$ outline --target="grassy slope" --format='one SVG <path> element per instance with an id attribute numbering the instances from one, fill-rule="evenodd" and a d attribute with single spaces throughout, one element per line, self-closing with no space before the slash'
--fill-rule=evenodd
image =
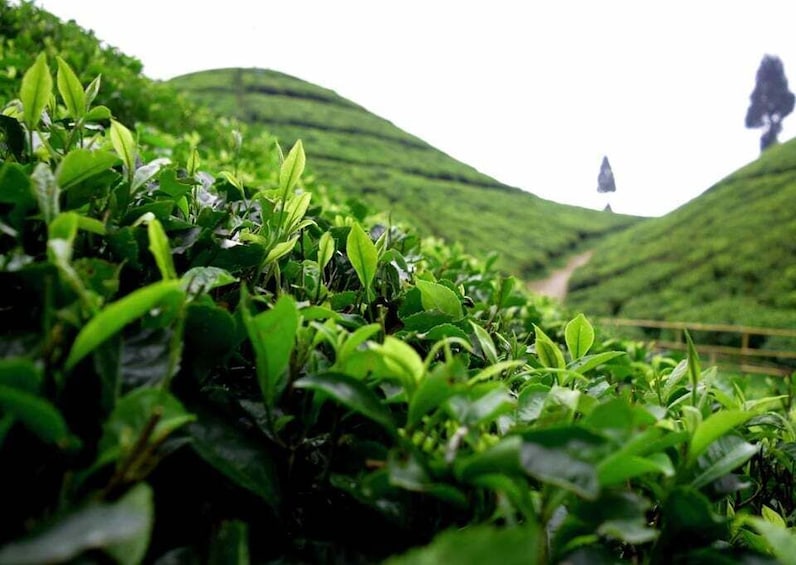
<path id="1" fill-rule="evenodd" d="M 370 206 L 378 210 L 391 210 L 396 218 L 410 222 L 424 233 L 463 243 L 469 252 L 484 255 L 492 251 L 500 252 L 502 267 L 516 274 L 533 276 L 543 271 L 558 259 L 601 238 L 607 233 L 630 225 L 636 219 L 553 203 L 505 185 L 452 158 L 368 111 L 328 90 L 284 74 L 263 70 L 221 69 L 177 77 L 170 82 L 196 100 L 253 124 L 261 124 L 280 138 L 286 147 L 299 137 L 304 141 L 310 167 L 324 179 L 333 179 L 342 185 L 346 193 L 360 197 Z"/>
<path id="2" fill-rule="evenodd" d="M 769 150 L 757 160 L 719 182 L 703 195 L 667 216 L 648 221 L 601 242 L 591 263 L 575 273 L 571 285 L 570 304 L 593 313 L 643 318 L 738 323 L 796 328 L 796 212 L 796 139 Z"/>

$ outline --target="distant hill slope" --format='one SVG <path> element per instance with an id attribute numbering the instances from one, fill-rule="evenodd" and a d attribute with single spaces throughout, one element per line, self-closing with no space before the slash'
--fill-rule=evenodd
<path id="1" fill-rule="evenodd" d="M 520 275 L 533 276 L 545 270 L 558 259 L 585 247 L 589 247 L 606 234 L 630 226 L 637 218 L 606 213 L 554 203 L 505 185 L 456 160 L 334 92 L 284 74 L 268 70 L 221 69 L 176 77 L 170 83 L 189 97 L 222 113 L 235 116 L 251 124 L 261 124 L 288 146 L 300 138 L 304 141 L 310 167 L 324 179 L 334 179 L 350 195 L 359 197 L 375 210 L 391 210 L 395 217 L 413 223 L 422 233 L 464 243 L 469 252 L 484 255 L 492 251 L 500 252 L 502 268 Z"/>
<path id="2" fill-rule="evenodd" d="M 642 318 L 732 323 L 786 327 L 796 327 L 796 139 L 768 150 L 757 160 L 720 181 L 703 195 L 664 217 L 652 219 L 600 243 L 591 262 L 575 273 L 570 286 L 569 303 L 592 313 Z"/>

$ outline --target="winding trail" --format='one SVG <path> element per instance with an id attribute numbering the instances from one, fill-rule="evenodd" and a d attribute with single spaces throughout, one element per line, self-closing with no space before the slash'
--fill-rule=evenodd
<path id="1" fill-rule="evenodd" d="M 573 257 L 567 262 L 565 266 L 552 272 L 547 278 L 541 279 L 528 283 L 528 287 L 531 291 L 563 301 L 567 295 L 568 283 L 570 278 L 576 269 L 586 264 L 591 258 L 594 252 L 590 250 Z"/>

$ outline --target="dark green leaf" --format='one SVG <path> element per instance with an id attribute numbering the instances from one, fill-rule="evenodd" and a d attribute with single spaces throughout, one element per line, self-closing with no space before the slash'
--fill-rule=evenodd
<path id="1" fill-rule="evenodd" d="M 43 441 L 54 444 L 64 448 L 72 444 L 72 439 L 66 423 L 60 412 L 47 400 L 21 389 L 0 385 L 0 408 L 7 414 L 13 415 L 16 420 L 20 422 Z"/>
<path id="2" fill-rule="evenodd" d="M 274 510 L 279 509 L 281 494 L 278 475 L 274 462 L 263 441 L 256 441 L 224 420 L 208 412 L 198 411 L 198 420 L 191 424 L 188 429 L 192 437 L 192 447 L 202 458 L 236 484 L 255 494 L 267 503 Z"/>
<path id="3" fill-rule="evenodd" d="M 36 365 L 33 361 L 25 358 L 18 357 L 16 358 L 10 358 L 0 359 L 0 385 L 12 388 L 35 395 L 40 393 L 42 382 L 42 372 L 40 367 Z"/>
<path id="4" fill-rule="evenodd" d="M 389 431 L 394 434 L 396 430 L 392 415 L 386 405 L 361 381 L 347 375 L 336 373 L 327 373 L 316 375 L 310 375 L 297 380 L 293 385 L 298 388 L 307 388 L 325 393 L 348 408 L 365 416 L 381 425 Z"/>
<path id="5" fill-rule="evenodd" d="M 142 562 L 147 549 L 154 519 L 153 495 L 149 486 L 141 482 L 117 501 L 112 503 L 94 503 L 67 514 L 33 537 L 7 545 L 0 550 L 0 565 L 35 565 L 43 563 L 59 563 L 73 560 L 87 550 L 102 549 L 122 565 L 133 565 Z"/>
<path id="6" fill-rule="evenodd" d="M 0 114 L 0 132 L 3 132 L 0 136 L 0 147 L 4 144 L 17 161 L 23 161 L 26 143 L 24 130 L 19 122 L 12 117 Z"/>
<path id="7" fill-rule="evenodd" d="M 411 427 L 416 425 L 423 416 L 442 405 L 443 402 L 455 394 L 460 389 L 454 383 L 450 382 L 448 375 L 442 372 L 439 372 L 428 376 L 421 381 L 412 397 L 409 405 L 407 426 Z"/>
<path id="8" fill-rule="evenodd" d="M 214 535 L 210 542 L 208 561 L 208 565 L 249 565 L 248 532 L 248 523 L 237 520 L 228 520 L 223 522 L 218 530 Z"/>
<path id="9" fill-rule="evenodd" d="M 743 465 L 760 450 L 758 445 L 753 445 L 734 435 L 728 435 L 719 438 L 711 443 L 706 450 L 700 457 L 697 462 L 700 472 L 691 483 L 695 488 L 700 488 L 716 480 Z"/>

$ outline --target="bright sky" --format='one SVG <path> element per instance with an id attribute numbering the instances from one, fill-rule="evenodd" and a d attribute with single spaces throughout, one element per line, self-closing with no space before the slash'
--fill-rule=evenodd
<path id="1" fill-rule="evenodd" d="M 455 157 L 508 184 L 560 202 L 602 209 L 607 197 L 596 192 L 600 161 L 608 155 L 618 191 L 609 197 L 614 211 L 643 215 L 661 215 L 680 206 L 758 155 L 760 131 L 743 127 L 759 61 L 765 53 L 781 56 L 792 90 L 796 90 L 796 3 L 789 1 L 593 1 L 339 0 L 221 0 L 37 0 L 37 4 L 64 19 L 73 19 L 106 42 L 141 60 L 149 78 L 163 79 L 198 70 L 233 66 L 271 68 L 330 88 Z M 796 114 L 786 118 L 780 142 L 796 136 Z"/>

